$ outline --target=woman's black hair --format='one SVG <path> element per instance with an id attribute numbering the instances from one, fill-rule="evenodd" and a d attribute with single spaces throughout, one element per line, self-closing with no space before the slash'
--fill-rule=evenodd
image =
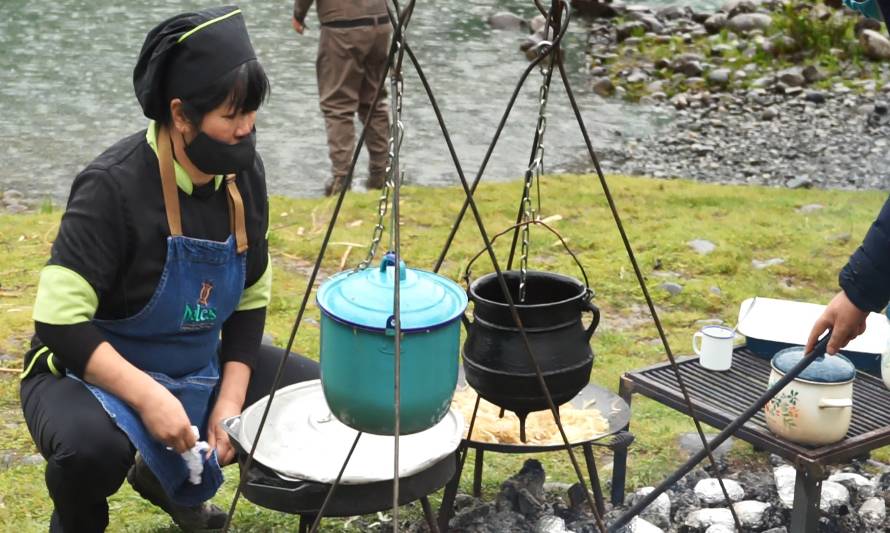
<path id="1" fill-rule="evenodd" d="M 182 99 L 183 104 L 182 109 L 187 119 L 196 127 L 200 126 L 204 116 L 224 103 L 228 103 L 235 112 L 247 112 L 256 111 L 270 94 L 270 84 L 263 68 L 257 60 L 253 59 L 246 62 L 217 79 L 198 94 Z M 168 106 L 165 120 L 168 125 L 172 119 Z"/>

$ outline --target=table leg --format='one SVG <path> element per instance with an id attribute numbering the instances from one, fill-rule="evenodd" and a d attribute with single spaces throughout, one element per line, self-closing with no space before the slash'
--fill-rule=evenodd
<path id="1" fill-rule="evenodd" d="M 589 475 L 591 487 L 593 491 L 595 503 L 599 515 L 602 516 L 605 512 L 603 494 L 601 489 L 594 456 L 593 457 L 592 446 L 588 443 L 582 445 L 583 452 Z"/>
<path id="2" fill-rule="evenodd" d="M 439 533 L 439 529 L 437 525 L 436 520 L 432 512 L 431 506 L 426 495 L 420 498 L 421 505 L 424 515 L 426 521 L 431 533 Z"/>
<path id="3" fill-rule="evenodd" d="M 475 451 L 474 476 L 473 485 L 473 496 L 477 498 L 481 497 L 482 480 L 483 466 L 484 468 L 483 459 L 483 449 L 477 448 Z"/>
<path id="4" fill-rule="evenodd" d="M 455 497 L 457 493 L 462 472 L 463 464 L 461 461 L 461 453 L 468 453 L 466 445 L 460 445 L 456 451 L 457 468 L 452 478 L 445 487 L 438 514 L 438 520 L 439 530 L 443 533 L 448 533 L 448 524 L 453 514 Z"/>
<path id="5" fill-rule="evenodd" d="M 628 448 L 625 446 L 613 449 L 613 466 L 611 496 L 611 503 L 616 506 L 624 504 L 624 498 Z M 627 404 L 629 409 L 631 406 L 633 389 L 633 385 L 631 381 L 622 376 L 619 383 L 619 395 Z M 629 430 L 629 424 L 623 428 L 624 432 Z"/>
<path id="6" fill-rule="evenodd" d="M 791 516 L 790 533 L 810 533 L 818 530 L 818 523 L 820 511 L 821 489 L 822 479 L 813 472 L 805 468 L 797 470 L 795 481 L 794 503 Z"/>

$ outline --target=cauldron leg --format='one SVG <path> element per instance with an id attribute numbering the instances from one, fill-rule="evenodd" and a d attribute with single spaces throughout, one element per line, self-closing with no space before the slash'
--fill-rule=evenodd
<path id="1" fill-rule="evenodd" d="M 526 432 L 525 428 L 526 418 L 528 414 L 527 412 L 517 412 L 516 414 L 519 419 L 520 427 L 520 439 L 522 443 L 526 443 L 527 439 L 526 436 Z"/>
<path id="2" fill-rule="evenodd" d="M 505 409 L 502 407 L 500 410 L 498 417 L 501 418 L 503 418 L 505 414 Z"/>

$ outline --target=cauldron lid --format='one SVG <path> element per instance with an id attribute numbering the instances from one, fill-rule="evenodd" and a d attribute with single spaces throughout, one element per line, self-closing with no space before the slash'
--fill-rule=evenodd
<path id="1" fill-rule="evenodd" d="M 855 376 L 855 367 L 844 355 L 825 355 L 817 357 L 796 379 L 819 383 L 843 383 L 852 380 Z M 786 373 L 802 360 L 805 354 L 803 346 L 795 346 L 781 350 L 775 354 L 772 360 L 772 366 L 780 372 Z"/>
<path id="2" fill-rule="evenodd" d="M 311 380 L 283 387 L 277 391 L 255 454 L 256 461 L 284 476 L 330 484 L 335 480 L 354 441 L 357 431 L 341 423 L 331 413 L 324 396 L 320 380 Z M 433 427 L 424 431 L 399 437 L 399 471 L 401 479 L 428 468 L 456 449 L 464 433 L 464 422 L 461 414 L 452 409 Z M 394 437 L 363 433 L 343 474 L 341 484 L 361 484 L 393 479 Z M 262 414 L 270 397 L 266 396 L 244 410 L 237 428 L 238 440 L 244 449 L 252 448 Z"/>
<path id="3" fill-rule="evenodd" d="M 340 272 L 324 282 L 318 290 L 317 301 L 322 310 L 337 320 L 365 328 L 385 330 L 393 313 L 393 295 L 395 284 L 393 254 L 387 254 L 383 259 L 379 268 L 370 268 Z M 458 318 L 465 310 L 468 302 L 466 294 L 458 284 L 449 279 L 431 272 L 406 268 L 405 263 L 400 261 L 400 303 L 401 327 L 403 331 L 422 330 L 444 325 Z"/>

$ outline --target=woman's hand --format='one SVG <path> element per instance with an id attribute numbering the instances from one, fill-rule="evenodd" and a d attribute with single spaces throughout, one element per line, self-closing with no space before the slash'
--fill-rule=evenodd
<path id="1" fill-rule="evenodd" d="M 820 335 L 830 328 L 832 332 L 826 351 L 827 354 L 836 354 L 850 342 L 866 330 L 866 320 L 869 313 L 860 309 L 850 301 L 844 292 L 840 291 L 827 306 L 822 314 L 816 321 L 810 333 L 805 350 L 805 354 L 811 352 L 817 342 Z"/>
<path id="2" fill-rule="evenodd" d="M 160 442 L 172 448 L 178 453 L 183 453 L 191 449 L 197 442 L 191 427 L 191 423 L 181 402 L 169 391 L 156 382 L 154 387 L 143 396 L 143 400 L 137 410 L 146 428 L 153 437 Z"/>
<path id="3" fill-rule="evenodd" d="M 222 467 L 234 461 L 235 455 L 235 451 L 230 442 L 228 435 L 222 427 L 220 423 L 224 419 L 241 414 L 241 405 L 237 402 L 229 401 L 223 398 L 219 398 L 215 404 L 211 412 L 208 423 L 208 443 L 211 449 L 216 449 L 219 463 Z"/>

